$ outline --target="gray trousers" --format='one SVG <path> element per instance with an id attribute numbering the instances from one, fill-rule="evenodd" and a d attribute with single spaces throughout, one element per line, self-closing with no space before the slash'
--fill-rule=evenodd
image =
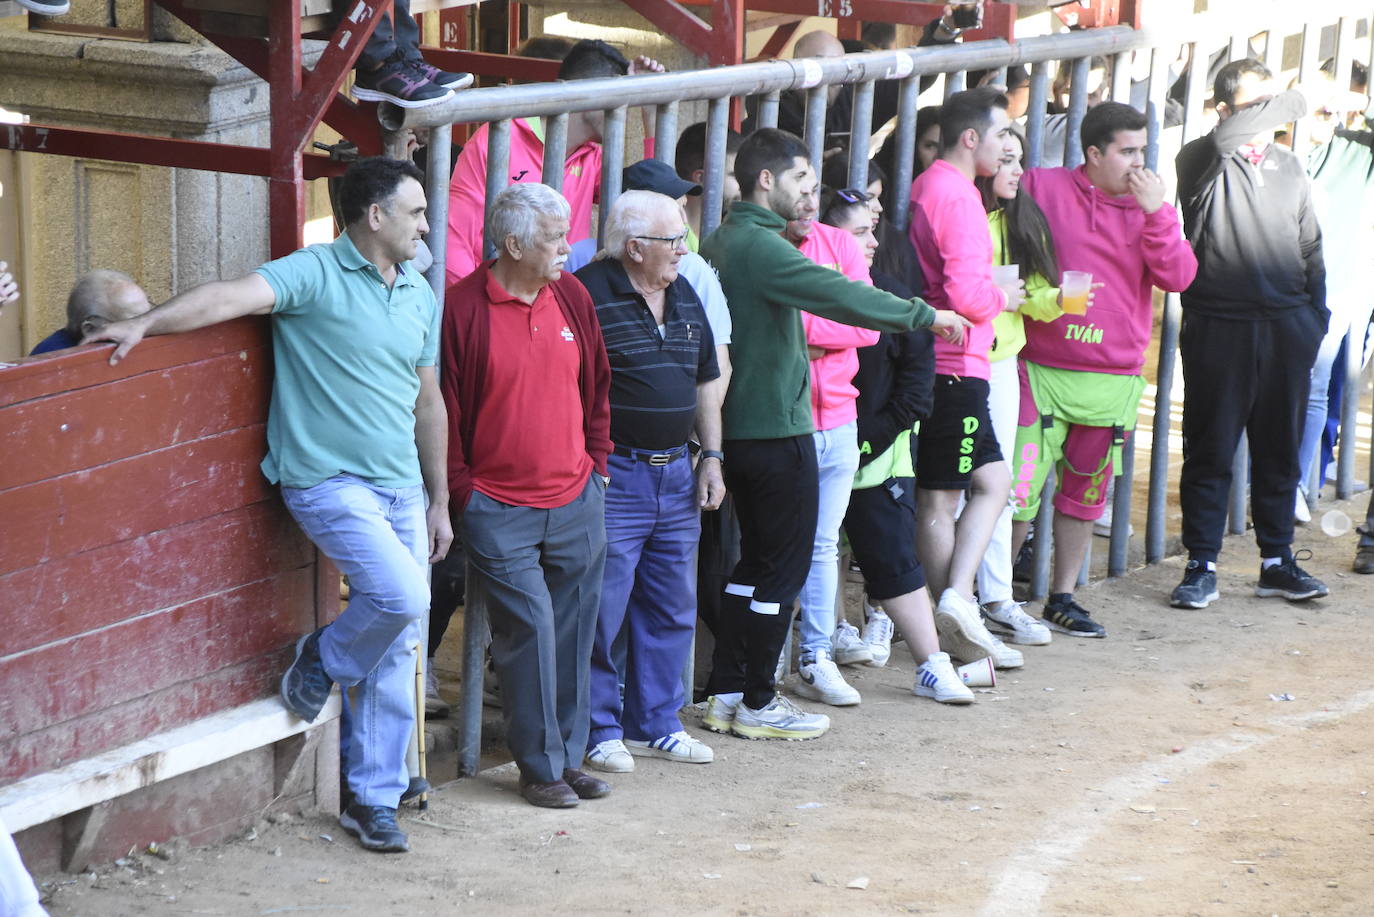
<path id="1" fill-rule="evenodd" d="M 549 782 L 561 779 L 564 769 L 581 767 L 589 735 L 589 671 L 599 605 L 606 546 L 604 523 L 605 486 L 595 472 L 579 496 L 564 507 L 541 509 L 505 504 L 474 491 L 462 518 L 463 538 L 473 573 L 467 589 L 485 603 L 493 636 L 491 654 L 500 685 L 509 748 L 526 781 Z"/>

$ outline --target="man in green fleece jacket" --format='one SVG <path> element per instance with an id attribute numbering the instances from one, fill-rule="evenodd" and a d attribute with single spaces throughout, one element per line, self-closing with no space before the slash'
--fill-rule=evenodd
<path id="1" fill-rule="evenodd" d="M 808 259 L 783 236 L 787 221 L 815 216 L 818 182 L 801 139 L 780 129 L 760 129 L 743 141 L 734 170 L 742 193 L 719 228 L 702 242 L 701 253 L 718 271 L 734 325 L 731 348 L 735 370 L 723 410 L 726 485 L 735 498 L 741 533 L 741 559 L 723 591 L 704 727 L 748 738 L 810 739 L 828 730 L 828 716 L 805 713 L 774 691 L 773 673 L 790 624 L 791 606 L 808 576 L 817 511 L 818 489 L 806 345 L 799 310 L 846 323 L 882 331 L 900 331 L 929 326 L 948 339 L 959 341 L 968 322 L 951 311 L 937 311 L 918 298 L 905 300 L 847 278 Z"/>

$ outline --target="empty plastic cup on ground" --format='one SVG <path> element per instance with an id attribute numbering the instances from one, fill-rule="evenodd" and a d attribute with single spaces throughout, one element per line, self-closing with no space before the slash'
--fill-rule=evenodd
<path id="1" fill-rule="evenodd" d="M 1062 309 L 1065 313 L 1081 315 L 1086 314 L 1089 294 L 1092 283 L 1092 274 L 1088 272 L 1076 271 L 1064 271 L 1061 280 Z"/>
<path id="2" fill-rule="evenodd" d="M 1353 526 L 1350 517 L 1340 510 L 1333 509 L 1324 513 L 1320 520 L 1320 527 L 1322 532 L 1331 537 L 1338 537 L 1349 532 Z"/>
<path id="3" fill-rule="evenodd" d="M 992 687 L 996 685 L 996 679 L 994 663 L 990 656 L 985 658 L 959 667 L 956 671 L 968 687 Z"/>

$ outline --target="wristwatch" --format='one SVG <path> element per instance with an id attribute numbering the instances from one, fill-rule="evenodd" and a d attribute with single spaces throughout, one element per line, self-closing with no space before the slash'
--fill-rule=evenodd
<path id="1" fill-rule="evenodd" d="M 723 464 L 724 460 L 724 456 L 723 452 L 716 450 L 703 449 L 700 453 L 701 459 L 713 458 Z"/>

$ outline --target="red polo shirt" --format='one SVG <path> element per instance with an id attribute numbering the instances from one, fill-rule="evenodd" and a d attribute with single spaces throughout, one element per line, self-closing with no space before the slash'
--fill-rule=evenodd
<path id="1" fill-rule="evenodd" d="M 469 455 L 473 489 L 507 504 L 548 509 L 572 503 L 585 486 L 594 465 L 586 450 L 586 436 L 580 388 L 580 349 L 549 286 L 543 287 L 531 305 L 513 297 L 488 275 L 485 292 L 490 305 L 490 337 L 483 400 L 476 413 L 473 441 L 483 446 Z"/>

